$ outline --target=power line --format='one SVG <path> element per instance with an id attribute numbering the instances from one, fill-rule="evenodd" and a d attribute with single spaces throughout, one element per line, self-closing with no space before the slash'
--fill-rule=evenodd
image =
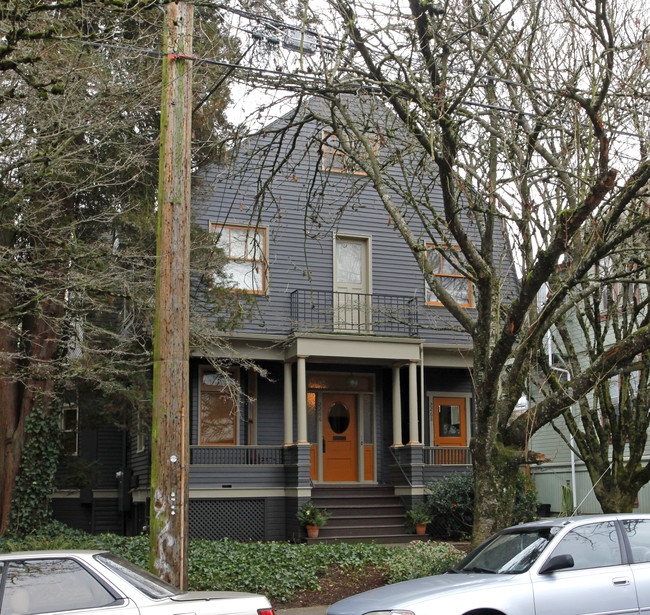
<path id="1" fill-rule="evenodd" d="M 240 63 L 244 58 L 260 41 L 265 40 L 274 46 L 282 44 L 286 48 L 292 51 L 303 51 L 302 46 L 303 39 L 297 44 L 266 33 L 230 25 L 252 37 L 253 42 L 235 63 L 195 56 L 189 57 L 176 55 L 130 46 L 79 40 L 75 42 L 98 47 L 117 49 L 146 54 L 153 57 L 180 57 L 203 64 L 217 66 L 228 69 L 218 82 L 195 108 L 193 112 L 197 111 L 223 82 L 238 69 L 253 75 L 276 78 L 280 77 L 293 79 L 295 83 L 310 83 L 328 85 L 321 76 L 294 72 L 278 69 L 268 69 Z M 275 31 L 296 32 L 314 37 L 320 42 L 319 48 L 321 52 L 326 54 L 334 50 L 335 45 L 340 47 L 341 43 L 337 38 L 328 35 L 324 36 L 315 31 L 284 23 L 274 18 L 258 15 L 217 2 L 194 2 L 194 6 L 207 6 L 221 9 L 262 25 L 269 26 Z M 490 104 L 466 99 L 464 104 L 478 108 L 505 113 L 514 116 L 537 118 L 538 114 L 509 107 Z M 480 79 L 485 79 L 511 87 L 522 87 L 522 85 L 511 80 L 485 73 L 476 77 Z M 639 137 L 639 134 L 616 129 L 613 134 L 635 138 Z M 473 75 L 473 72 L 466 69 L 450 67 L 449 71 L 458 74 Z M 535 91 L 545 94 L 557 95 L 558 91 L 536 86 Z M 378 92 L 380 87 L 363 85 L 360 88 L 369 93 Z M 561 124 L 567 120 L 548 117 L 547 119 Z M 631 111 L 627 108 L 617 106 L 612 108 L 625 111 Z M 348 85 L 352 90 L 356 87 L 352 81 Z M 323 45 L 324 40 L 328 41 L 331 45 Z M 310 46 L 310 54 L 315 52 Z M 641 113 L 647 117 L 649 113 Z M 290 87 L 288 83 L 285 88 Z"/>

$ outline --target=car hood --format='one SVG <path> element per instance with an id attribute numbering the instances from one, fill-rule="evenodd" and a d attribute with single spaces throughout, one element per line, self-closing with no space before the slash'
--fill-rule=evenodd
<path id="1" fill-rule="evenodd" d="M 333 604 L 327 611 L 328 615 L 359 615 L 372 611 L 384 611 L 401 608 L 406 609 L 410 606 L 422 601 L 458 592 L 466 592 L 509 583 L 521 579 L 522 575 L 469 574 L 459 573 L 432 576 L 385 586 L 350 597 Z"/>

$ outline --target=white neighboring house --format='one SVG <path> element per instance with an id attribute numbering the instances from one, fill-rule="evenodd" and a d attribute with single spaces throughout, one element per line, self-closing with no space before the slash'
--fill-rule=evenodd
<path id="1" fill-rule="evenodd" d="M 561 418 L 539 430 L 531 439 L 530 449 L 547 457 L 548 462 L 530 468 L 538 492 L 540 502 L 556 513 L 561 512 L 563 485 L 571 488 L 571 500 L 578 513 L 589 514 L 603 512 L 595 493 L 595 484 L 605 485 L 612 465 L 613 437 L 622 438 L 624 452 L 621 464 L 630 463 L 630 437 L 626 434 L 641 425 L 645 428 L 641 435 L 647 439 L 650 410 L 649 388 L 650 354 L 646 351 L 643 356 L 638 356 L 633 370 L 626 374 L 614 374 L 585 398 L 576 401 L 570 409 L 582 434 L 586 433 L 581 414 L 596 417 L 594 432 L 588 439 L 592 447 L 599 448 L 602 455 L 607 457 L 595 480 L 591 478 L 577 445 L 571 447 L 572 438 L 565 419 Z M 644 265 L 635 262 L 644 252 L 642 247 L 638 252 L 627 253 L 623 267 L 617 271 L 611 258 L 601 260 L 591 279 L 595 292 L 582 304 L 582 308 L 567 315 L 565 326 L 556 328 L 546 340 L 549 364 L 560 382 L 567 382 L 575 371 L 572 366 L 584 366 L 599 356 L 626 332 L 632 331 L 648 320 L 648 280 Z M 640 490 L 633 505 L 636 512 L 650 512 L 650 484 L 646 483 Z M 642 467 L 650 464 L 650 442 L 646 441 L 639 461 Z M 610 415 L 602 409 L 611 403 Z M 630 416 L 631 425 L 625 426 L 626 416 Z M 629 415 L 629 408 L 635 408 L 636 415 Z M 628 408 L 627 412 L 621 413 L 621 408 Z M 535 402 L 533 393 L 531 403 Z"/>

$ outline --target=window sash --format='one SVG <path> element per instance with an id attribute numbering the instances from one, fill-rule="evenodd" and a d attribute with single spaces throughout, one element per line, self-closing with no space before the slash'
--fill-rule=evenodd
<path id="1" fill-rule="evenodd" d="M 228 373 L 235 382 L 239 381 L 237 369 L 225 370 L 226 374 L 220 374 L 215 370 L 204 368 L 200 370 L 199 413 L 199 445 L 206 446 L 213 446 L 236 445 L 238 440 L 237 425 L 239 397 L 233 390 L 233 383 L 228 381 Z"/>
<path id="2" fill-rule="evenodd" d="M 221 226 L 213 225 L 212 230 L 218 233 L 217 247 L 222 248 L 228 260 L 221 275 L 216 276 L 216 282 L 237 289 L 252 293 L 262 294 L 266 292 L 266 229 L 262 229 L 243 226 L 225 225 Z"/>
<path id="3" fill-rule="evenodd" d="M 473 303 L 471 281 L 459 272 L 454 263 L 458 262 L 457 256 L 453 253 L 449 255 L 449 259 L 445 258 L 438 252 L 432 249 L 433 245 L 428 243 L 427 248 L 429 262 L 434 270 L 434 274 L 444 288 L 461 307 L 472 307 Z M 433 290 L 426 284 L 426 302 L 430 305 L 442 305 L 442 303 L 437 297 Z M 449 248 L 456 251 L 459 248 Z"/>
<path id="4" fill-rule="evenodd" d="M 62 446 L 65 453 L 74 456 L 78 455 L 79 448 L 78 444 L 79 436 L 79 412 L 78 401 L 72 402 L 64 403 L 62 410 L 60 427 L 61 425 Z"/>
<path id="5" fill-rule="evenodd" d="M 322 167 L 324 171 L 362 175 L 366 175 L 366 172 L 359 168 L 354 160 L 344 151 L 340 149 L 340 142 L 337 135 L 333 133 L 323 133 L 322 158 Z M 361 158 L 367 159 L 368 156 L 360 142 L 355 140 L 353 146 L 357 155 Z M 370 139 L 374 151 L 376 151 L 374 140 Z"/>

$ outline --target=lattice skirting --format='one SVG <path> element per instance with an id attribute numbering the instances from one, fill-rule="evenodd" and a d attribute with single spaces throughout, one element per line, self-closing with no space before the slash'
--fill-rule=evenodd
<path id="1" fill-rule="evenodd" d="M 265 540 L 265 501 L 261 499 L 191 499 L 189 509 L 189 531 L 190 539 L 205 539 L 218 540 L 226 537 L 241 541 L 258 540 Z"/>

